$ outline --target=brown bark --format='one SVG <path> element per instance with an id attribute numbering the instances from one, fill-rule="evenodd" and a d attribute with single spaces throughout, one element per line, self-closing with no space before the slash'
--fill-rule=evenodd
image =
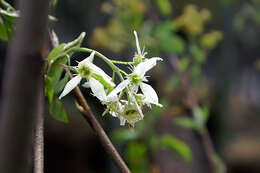
<path id="1" fill-rule="evenodd" d="M 39 111 L 38 100 L 42 91 L 41 84 L 42 77 L 43 57 L 41 53 L 44 46 L 44 34 L 46 30 L 48 8 L 49 0 L 22 0 L 20 4 L 21 17 L 18 21 L 17 28 L 15 35 L 8 54 L 8 57 L 5 69 L 3 88 L 3 100 L 1 112 L 0 131 L 0 172 L 7 173 L 26 173 L 30 172 L 31 168 L 32 134 L 36 116 Z"/>

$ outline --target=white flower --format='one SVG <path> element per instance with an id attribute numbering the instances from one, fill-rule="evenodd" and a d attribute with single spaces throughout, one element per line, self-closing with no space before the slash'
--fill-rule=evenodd
<path id="1" fill-rule="evenodd" d="M 90 56 L 79 62 L 77 67 L 74 67 L 79 74 L 74 77 L 65 85 L 64 89 L 59 97 L 59 99 L 60 99 L 66 95 L 71 91 L 80 83 L 83 78 L 87 79 L 89 81 L 85 84 L 90 87 L 92 91 L 94 96 L 103 101 L 107 101 L 109 99 L 116 99 L 111 97 L 107 98 L 104 90 L 104 86 L 97 80 L 95 78 L 97 77 L 108 86 L 110 87 L 114 87 L 116 85 L 110 80 L 112 80 L 104 71 L 92 63 L 94 57 L 95 51 L 93 51 Z"/>
<path id="2" fill-rule="evenodd" d="M 112 94 L 121 92 L 122 91 L 128 86 L 129 86 L 130 92 L 129 94 L 131 98 L 130 98 L 136 106 L 138 110 L 139 108 L 139 107 L 134 96 L 137 92 L 139 87 L 140 87 L 143 94 L 145 96 L 144 101 L 147 104 L 154 104 L 161 107 L 163 106 L 160 103 L 159 105 L 159 100 L 157 95 L 154 89 L 149 85 L 143 82 L 147 82 L 147 80 L 145 76 L 145 73 L 155 66 L 157 61 L 162 61 L 162 59 L 158 57 L 152 57 L 154 58 L 147 59 L 143 62 L 139 64 L 134 68 L 132 73 L 128 76 L 126 80 L 123 81 L 111 92 Z M 142 115 L 141 111 L 138 112 Z"/>

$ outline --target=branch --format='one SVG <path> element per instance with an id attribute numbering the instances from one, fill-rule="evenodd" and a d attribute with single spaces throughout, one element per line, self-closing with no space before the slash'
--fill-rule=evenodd
<path id="1" fill-rule="evenodd" d="M 83 109 L 80 111 L 83 117 L 85 118 L 92 128 L 97 134 L 102 144 L 105 148 L 106 150 L 113 159 L 115 163 L 118 167 L 122 173 L 131 173 L 131 172 L 119 154 L 110 140 L 100 124 L 95 117 L 93 113 L 90 109 L 87 103 L 87 102 L 79 88 L 80 87 L 76 87 L 74 90 L 74 94 L 75 94 L 77 98 L 77 102 L 81 105 Z M 73 77 L 71 76 L 70 76 L 71 78 Z"/>
<path id="2" fill-rule="evenodd" d="M 44 115 L 43 117 L 44 109 L 44 95 L 42 90 L 40 97 L 39 95 L 38 106 L 39 110 L 38 110 L 35 127 L 34 142 L 34 173 L 44 173 Z M 42 82 L 42 87 L 41 87 L 43 90 L 43 79 Z"/>
<path id="3" fill-rule="evenodd" d="M 34 127 L 35 119 L 39 108 L 37 103 L 42 91 L 41 84 L 42 77 L 43 57 L 42 52 L 44 48 L 44 39 L 47 23 L 47 17 L 49 1 L 47 0 L 24 0 L 20 2 L 21 17 L 18 20 L 17 29 L 10 49 L 8 53 L 7 63 L 6 63 L 5 68 L 3 88 L 3 98 L 0 123 L 0 173 L 27 173 L 31 171 L 32 134 Z"/>
<path id="4" fill-rule="evenodd" d="M 93 113 L 89 107 L 86 100 L 83 95 L 78 86 L 73 91 L 76 97 L 77 103 L 79 103 L 82 108 L 83 109 L 79 109 L 81 114 L 84 118 L 89 124 L 93 130 L 95 132 L 96 132 L 102 144 L 110 156 L 111 156 L 115 163 L 122 173 L 131 173 L 131 172 L 124 161 L 119 154 L 110 140 L 102 127 L 98 121 L 95 117 Z M 52 34 L 52 33 L 49 29 L 49 37 L 53 48 L 57 46 L 57 44 L 54 40 Z M 72 76 L 70 73 L 70 78 L 72 78 Z M 68 71 L 67 69 L 64 70 Z"/>

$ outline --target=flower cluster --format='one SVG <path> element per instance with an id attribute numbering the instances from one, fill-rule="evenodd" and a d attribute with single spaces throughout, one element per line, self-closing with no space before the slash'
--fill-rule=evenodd
<path id="1" fill-rule="evenodd" d="M 146 52 L 142 52 L 140 48 L 138 37 L 136 31 L 134 31 L 135 38 L 136 40 L 137 52 L 134 56 L 133 61 L 125 64 L 130 64 L 131 68 L 131 73 L 129 74 L 118 69 L 115 71 L 121 75 L 121 82 L 116 86 L 112 78 L 109 76 L 100 68 L 93 63 L 93 60 L 96 52 L 92 51 L 91 55 L 82 61 L 80 61 L 76 67 L 72 67 L 77 74 L 65 85 L 64 89 L 59 97 L 59 100 L 66 95 L 78 85 L 83 79 L 87 81 L 81 86 L 86 88 L 90 88 L 93 95 L 99 99 L 101 103 L 107 106 L 105 113 L 109 112 L 112 116 L 120 118 L 120 125 L 125 125 L 126 122 L 133 126 L 137 121 L 142 120 L 144 116 L 142 112 L 142 109 L 145 105 L 151 108 L 151 104 L 161 107 L 163 106 L 160 103 L 157 95 L 155 91 L 151 86 L 147 84 L 148 80 L 145 74 L 156 65 L 157 61 L 162 61 L 160 57 L 145 58 Z M 122 74 L 124 74 L 126 78 L 122 78 Z M 109 60 L 111 64 L 114 62 Z"/>

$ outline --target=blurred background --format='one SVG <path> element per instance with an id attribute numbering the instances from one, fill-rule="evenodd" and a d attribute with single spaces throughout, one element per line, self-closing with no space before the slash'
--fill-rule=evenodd
<path id="1" fill-rule="evenodd" d="M 95 49 L 112 59 L 131 61 L 136 50 L 133 29 L 138 32 L 141 47 L 148 53 L 146 57 L 160 56 L 164 61 L 149 72 L 149 82 L 155 88 L 164 107 L 145 111 L 145 117 L 143 121 L 137 123 L 135 128 L 119 126 L 119 120 L 109 115 L 101 117 L 104 107 L 91 95 L 89 90 L 83 90 L 86 97 L 94 113 L 105 129 L 133 172 L 138 173 L 204 173 L 212 172 L 212 166 L 220 173 L 226 168 L 228 173 L 256 173 L 260 172 L 260 104 L 260 50 L 260 0 L 221 0 L 217 1 L 195 0 L 97 0 L 93 1 L 79 0 L 59 0 L 54 8 L 52 7 L 51 14 L 58 18 L 57 22 L 51 24 L 61 42 L 68 42 L 75 39 L 83 30 L 87 34 L 82 46 Z M 91 129 L 75 108 L 72 94 L 62 100 L 70 120 L 67 124 L 54 120 L 48 113 L 48 108 L 46 103 L 45 146 L 45 172 L 81 173 L 86 172 L 100 173 L 107 172 L 119 172 Z M 2 75 L 7 47 L 7 42 L 1 41 L 0 46 L 1 61 L 0 68 Z M 73 64 L 89 55 L 87 54 L 78 54 L 71 60 Z M 106 65 L 96 58 L 95 63 L 110 72 Z"/>

